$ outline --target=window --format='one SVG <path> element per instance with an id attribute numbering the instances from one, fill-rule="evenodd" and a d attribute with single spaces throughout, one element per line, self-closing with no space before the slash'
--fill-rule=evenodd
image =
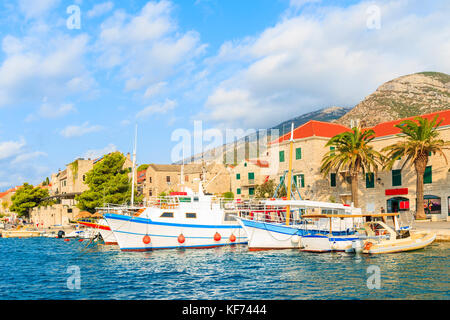
<path id="1" fill-rule="evenodd" d="M 302 189 L 303 188 L 305 187 L 305 183 L 304 174 L 300 174 L 299 176 L 300 180 L 299 185 Z"/>
<path id="2" fill-rule="evenodd" d="M 72 208 L 68 208 L 67 211 L 68 213 L 72 213 Z"/>
<path id="3" fill-rule="evenodd" d="M 248 179 L 250 180 L 254 180 L 254 173 L 253 172 L 249 172 L 248 175 Z"/>
<path id="4" fill-rule="evenodd" d="M 166 212 L 162 213 L 160 217 L 165 218 L 172 218 L 174 217 L 174 213 L 172 212 Z"/>
<path id="5" fill-rule="evenodd" d="M 247 167 L 247 163 L 245 161 L 244 166 L 245 167 Z"/>
<path id="6" fill-rule="evenodd" d="M 366 173 L 366 188 L 374 188 L 374 181 L 375 181 L 374 177 L 374 173 Z"/>
<path id="7" fill-rule="evenodd" d="M 279 162 L 284 162 L 285 161 L 284 152 L 285 151 L 280 151 L 279 154 Z"/>
<path id="8" fill-rule="evenodd" d="M 166 176 L 166 182 L 170 182 L 170 176 Z"/>
<path id="9" fill-rule="evenodd" d="M 304 180 L 304 174 L 301 174 L 293 176 L 295 184 L 300 188 L 304 188 L 305 185 Z"/>
<path id="10" fill-rule="evenodd" d="M 240 174 L 238 174 L 240 173 L 236 174 L 236 180 L 240 180 Z"/>
<path id="11" fill-rule="evenodd" d="M 241 194 L 241 189 L 239 188 L 237 188 L 237 193 L 236 191 L 237 195 L 239 195 Z"/>
<path id="12" fill-rule="evenodd" d="M 149 190 L 149 196 L 152 196 L 152 190 Z"/>
<path id="13" fill-rule="evenodd" d="M 331 173 L 330 176 L 330 186 L 332 187 L 336 187 L 336 173 Z"/>
<path id="14" fill-rule="evenodd" d="M 428 166 L 425 168 L 424 177 L 424 184 L 431 184 L 432 182 L 432 166 Z"/>
<path id="15" fill-rule="evenodd" d="M 82 177 L 83 182 L 84 182 L 86 177 L 85 176 L 84 174 Z"/>
<path id="16" fill-rule="evenodd" d="M 249 189 L 249 193 L 250 197 L 252 195 L 254 195 L 255 191 L 256 190 L 252 187 L 250 188 Z"/>
<path id="17" fill-rule="evenodd" d="M 302 156 L 301 148 L 296 148 L 296 160 L 300 160 Z"/>
<path id="18" fill-rule="evenodd" d="M 194 218 L 195 220 L 196 216 L 196 213 L 186 213 L 186 218 Z"/>
<path id="19" fill-rule="evenodd" d="M 335 146 L 334 148 L 333 146 L 331 147 L 330 148 L 331 153 L 329 154 L 334 155 Z"/>
<path id="20" fill-rule="evenodd" d="M 401 186 L 402 183 L 401 170 L 392 170 L 392 186 Z"/>
<path id="21" fill-rule="evenodd" d="M 149 177 L 149 183 L 152 183 L 152 177 Z"/>

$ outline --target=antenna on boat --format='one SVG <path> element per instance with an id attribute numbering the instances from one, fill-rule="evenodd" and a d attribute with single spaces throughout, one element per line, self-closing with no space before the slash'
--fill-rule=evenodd
<path id="1" fill-rule="evenodd" d="M 135 137 L 133 154 L 132 173 L 132 182 L 131 201 L 131 207 L 135 206 L 134 205 L 134 195 L 135 177 L 135 173 L 136 157 L 137 139 L 137 125 L 136 123 L 135 132 Z"/>
<path id="2" fill-rule="evenodd" d="M 291 126 L 291 131 L 289 152 L 289 170 L 288 181 L 287 200 L 291 200 L 291 196 L 292 176 L 292 163 L 293 143 L 294 139 L 293 138 L 294 124 L 292 121 Z M 290 220 L 290 207 L 288 204 L 286 207 L 286 224 L 288 227 Z"/>

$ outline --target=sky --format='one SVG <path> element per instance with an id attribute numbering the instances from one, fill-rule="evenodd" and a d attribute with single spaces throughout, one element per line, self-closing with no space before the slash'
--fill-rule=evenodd
<path id="1" fill-rule="evenodd" d="M 301 114 L 331 106 L 353 107 L 383 83 L 399 76 L 424 71 L 450 72 L 450 1 L 410 1 L 238 0 L 90 1 L 86 0 L 2 0 L 0 7 L 0 191 L 25 182 L 37 184 L 77 158 L 95 158 L 112 151 L 132 152 L 135 127 L 138 126 L 137 163 L 172 163 L 183 155 L 174 151 L 181 141 L 179 133 L 184 133 L 183 145 L 191 141 L 191 147 L 185 150 L 185 156 L 222 141 L 212 139 L 215 133 L 231 129 L 264 129 Z M 203 129 L 203 143 L 195 145 L 195 123 Z"/>

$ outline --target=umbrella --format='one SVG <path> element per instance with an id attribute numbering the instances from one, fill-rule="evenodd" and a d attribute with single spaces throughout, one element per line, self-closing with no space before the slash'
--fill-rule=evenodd
<path id="1" fill-rule="evenodd" d="M 90 217 L 95 218 L 103 218 L 103 215 L 98 212 L 97 212 L 91 215 L 93 216 Z"/>
<path id="2" fill-rule="evenodd" d="M 86 211 L 81 211 L 75 218 L 75 220 L 86 218 L 90 218 L 92 217 L 91 213 L 90 213 Z"/>

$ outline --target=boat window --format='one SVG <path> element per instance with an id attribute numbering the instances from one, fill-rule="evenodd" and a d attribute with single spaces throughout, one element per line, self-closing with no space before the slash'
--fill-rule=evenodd
<path id="1" fill-rule="evenodd" d="M 186 213 L 186 218 L 196 218 L 196 213 Z"/>
<path id="2" fill-rule="evenodd" d="M 196 196 L 193 198 L 194 202 L 198 202 L 199 201 L 199 197 Z"/>
<path id="3" fill-rule="evenodd" d="M 224 217 L 224 221 L 234 221 L 235 223 L 236 219 L 232 216 L 236 214 L 234 213 L 225 213 Z"/>
<path id="4" fill-rule="evenodd" d="M 169 218 L 173 218 L 174 214 L 173 212 L 165 212 L 159 217 Z"/>

